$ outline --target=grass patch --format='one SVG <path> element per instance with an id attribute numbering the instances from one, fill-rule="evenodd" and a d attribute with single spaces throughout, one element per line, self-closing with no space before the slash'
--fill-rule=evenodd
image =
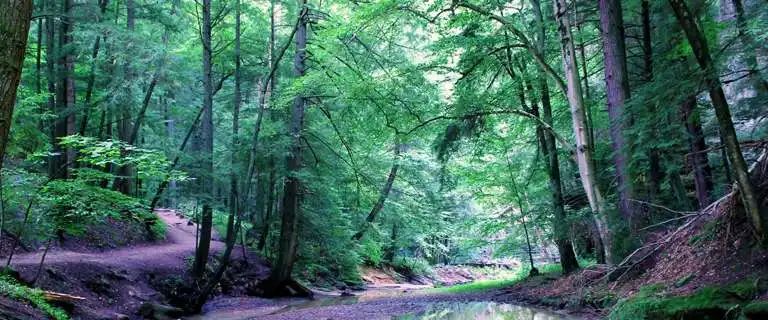
<path id="1" fill-rule="evenodd" d="M 545 264 L 536 266 L 540 273 L 540 275 L 533 278 L 529 278 L 530 267 L 524 267 L 519 269 L 515 272 L 510 277 L 502 279 L 484 280 L 476 281 L 469 283 L 452 286 L 430 289 L 427 291 L 431 293 L 444 293 L 448 294 L 469 293 L 487 291 L 509 287 L 528 279 L 541 278 L 550 275 L 562 273 L 562 269 L 560 264 Z"/>
<path id="2" fill-rule="evenodd" d="M 16 280 L 9 276 L 4 274 L 0 276 L 0 295 L 3 295 L 15 300 L 29 302 L 36 308 L 44 312 L 56 320 L 66 320 L 70 319 L 66 312 L 59 308 L 53 306 L 43 299 L 43 291 L 39 289 L 26 287 L 18 283 Z"/>
<path id="3" fill-rule="evenodd" d="M 434 293 L 469 293 L 486 291 L 508 287 L 512 286 L 526 280 L 542 280 L 545 278 L 562 274 L 562 266 L 558 263 L 546 264 L 536 266 L 541 275 L 531 278 L 527 277 L 530 271 L 530 267 L 523 267 L 512 273 L 509 277 L 502 279 L 484 280 L 476 281 L 469 283 L 452 286 L 431 289 L 427 292 Z M 579 260 L 579 264 L 582 268 L 586 268 L 595 264 L 595 260 Z"/>
<path id="4" fill-rule="evenodd" d="M 508 279 L 482 280 L 469 283 L 446 287 L 436 288 L 428 290 L 431 293 L 468 293 L 485 291 L 502 288 L 514 285 L 524 278 L 511 278 Z"/>

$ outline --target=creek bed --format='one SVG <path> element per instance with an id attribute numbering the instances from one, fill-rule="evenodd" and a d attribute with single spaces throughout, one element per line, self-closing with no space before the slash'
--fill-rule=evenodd
<path id="1" fill-rule="evenodd" d="M 241 320 L 252 319 L 275 320 L 308 320 L 312 319 L 325 320 L 329 319 L 338 320 L 369 320 L 380 319 L 384 320 L 437 319 L 453 320 L 474 319 L 559 320 L 579 320 L 580 318 L 531 307 L 494 301 L 482 300 L 488 296 L 462 295 L 403 295 L 369 298 L 364 296 L 354 297 L 324 297 L 314 300 L 283 299 L 271 300 L 255 298 L 225 298 L 213 301 L 204 314 L 191 318 L 195 320 Z"/>

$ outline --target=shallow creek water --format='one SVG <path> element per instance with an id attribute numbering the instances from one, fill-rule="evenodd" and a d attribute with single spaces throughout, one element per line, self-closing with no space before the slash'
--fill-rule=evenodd
<path id="1" fill-rule="evenodd" d="M 197 320 L 244 320 L 248 319 L 287 320 L 301 319 L 336 320 L 358 319 L 369 320 L 379 319 L 406 320 L 494 320 L 498 319 L 527 320 L 578 320 L 578 318 L 562 315 L 544 310 L 517 305 L 487 301 L 455 301 L 436 299 L 423 300 L 418 298 L 412 300 L 405 297 L 394 298 L 360 299 L 356 297 L 331 297 L 308 301 L 292 300 L 294 301 L 260 303 L 252 300 L 228 301 L 220 301 L 219 306 L 202 315 L 190 318 Z"/>
<path id="2" fill-rule="evenodd" d="M 576 320 L 576 318 L 569 317 L 562 315 L 529 307 L 495 302 L 482 301 L 480 302 L 446 303 L 436 303 L 428 307 L 426 311 L 400 316 L 395 316 L 391 319 L 404 320 L 416 319 L 425 320 L 439 319 L 444 320 L 466 320 L 464 319 L 477 320 L 538 320 Z"/>

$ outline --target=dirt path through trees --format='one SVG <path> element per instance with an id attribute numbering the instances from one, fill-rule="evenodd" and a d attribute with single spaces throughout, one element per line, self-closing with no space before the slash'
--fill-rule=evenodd
<path id="1" fill-rule="evenodd" d="M 114 266 L 133 271 L 145 271 L 161 269 L 185 269 L 184 259 L 194 254 L 195 248 L 195 224 L 189 224 L 187 220 L 179 217 L 177 211 L 168 209 L 157 209 L 156 213 L 167 225 L 167 240 L 156 244 L 150 244 L 101 252 L 77 252 L 58 249 L 52 250 L 47 254 L 45 264 L 50 265 L 72 263 L 90 263 L 108 266 Z M 20 254 L 13 259 L 12 266 L 17 267 L 22 267 L 39 264 L 43 252 L 36 252 Z M 224 243 L 217 240 L 211 240 L 211 247 L 212 251 L 219 251 L 224 247 Z"/>

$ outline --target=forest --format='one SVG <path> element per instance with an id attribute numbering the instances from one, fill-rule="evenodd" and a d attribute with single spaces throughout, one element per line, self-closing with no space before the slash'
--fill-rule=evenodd
<path id="1" fill-rule="evenodd" d="M 0 0 L 0 319 L 691 319 L 768 319 L 768 6 L 764 0 L 162 0 Z"/>

